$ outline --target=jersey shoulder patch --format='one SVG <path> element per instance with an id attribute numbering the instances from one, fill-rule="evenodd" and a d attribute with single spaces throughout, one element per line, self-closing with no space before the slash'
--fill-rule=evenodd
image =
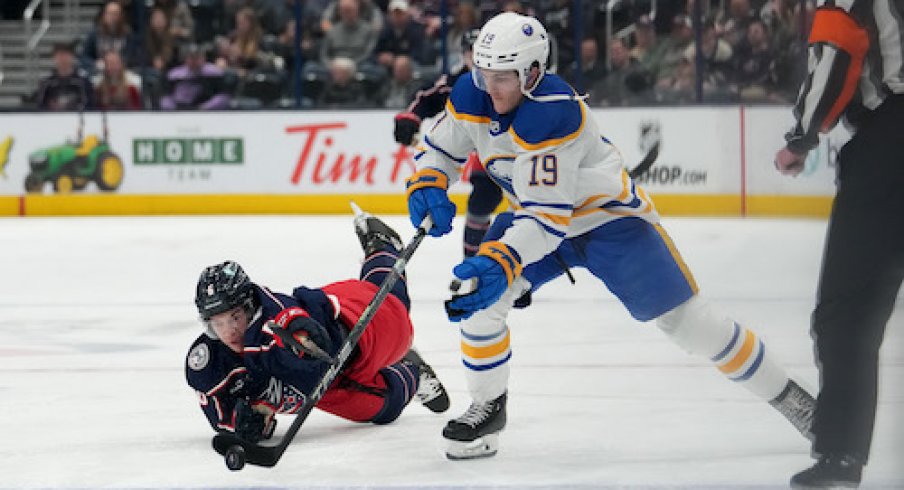
<path id="1" fill-rule="evenodd" d="M 210 360 L 210 349 L 207 343 L 202 342 L 195 345 L 188 354 L 186 363 L 188 368 L 194 371 L 202 371 L 208 364 Z"/>
<path id="2" fill-rule="evenodd" d="M 480 123 L 489 123 L 492 111 L 490 100 L 486 93 L 476 87 L 472 78 L 473 72 L 467 72 L 458 77 L 454 85 L 447 103 L 447 109 L 451 116 L 457 119 L 462 119 Z"/>
<path id="3" fill-rule="evenodd" d="M 578 136 L 583 128 L 587 116 L 583 104 L 578 100 L 567 100 L 548 102 L 539 102 L 526 98 L 518 109 L 513 122 L 509 131 L 516 143 L 521 147 L 527 150 L 533 150 L 560 145 Z M 558 76 L 551 74 L 547 74 L 532 94 L 539 96 L 565 94 L 574 96 L 574 90 Z"/>
<path id="4" fill-rule="evenodd" d="M 185 363 L 185 373 L 188 384 L 196 390 L 207 393 L 232 375 L 236 369 L 244 370 L 241 356 L 230 349 L 220 341 L 210 338 L 205 334 L 201 334 L 189 349 Z"/>

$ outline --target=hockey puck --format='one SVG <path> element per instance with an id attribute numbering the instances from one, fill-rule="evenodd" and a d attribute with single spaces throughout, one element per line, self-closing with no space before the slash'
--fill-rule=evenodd
<path id="1" fill-rule="evenodd" d="M 227 467 L 232 471 L 238 471 L 242 469 L 246 462 L 246 456 L 244 448 L 239 445 L 233 445 L 226 450 L 225 457 L 225 462 Z"/>

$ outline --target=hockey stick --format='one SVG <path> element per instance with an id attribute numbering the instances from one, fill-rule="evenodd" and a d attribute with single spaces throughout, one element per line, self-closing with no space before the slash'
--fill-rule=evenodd
<path id="1" fill-rule="evenodd" d="M 301 409 L 284 435 L 276 445 L 268 446 L 254 444 L 239 437 L 232 433 L 223 432 L 215 435 L 212 441 L 213 448 L 224 457 L 227 467 L 233 471 L 241 470 L 246 463 L 267 467 L 272 467 L 276 465 L 312 410 L 338 375 L 354 349 L 365 329 L 393 287 L 401 276 L 409 260 L 424 238 L 432 224 L 432 219 L 428 216 L 417 229 L 415 235 L 400 253 L 392 267 L 389 276 L 385 278 L 374 297 L 367 306 L 341 346 L 337 355 L 310 395 L 304 398 Z"/>

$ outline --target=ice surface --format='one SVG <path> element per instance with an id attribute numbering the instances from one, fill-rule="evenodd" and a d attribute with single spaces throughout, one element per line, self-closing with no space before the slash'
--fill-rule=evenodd
<path id="1" fill-rule="evenodd" d="M 792 474 L 810 464 L 808 443 L 770 407 L 727 380 L 705 360 L 692 357 L 668 341 L 654 325 L 635 323 L 604 287 L 579 270 L 576 286 L 561 278 L 534 295 L 534 306 L 511 315 L 513 351 L 508 423 L 496 458 L 454 463 L 443 458 L 440 432 L 448 415 L 459 415 L 468 405 L 458 353 L 457 329 L 445 320 L 442 310 L 451 268 L 459 257 L 460 221 L 452 238 L 426 240 L 409 264 L 417 345 L 450 390 L 454 405 L 448 414 L 438 416 L 415 404 L 390 426 L 358 425 L 315 411 L 277 468 L 230 472 L 209 446 L 212 433 L 184 381 L 183 362 L 187 348 L 201 330 L 191 303 L 197 275 L 204 266 L 227 259 L 239 260 L 254 280 L 285 292 L 300 283 L 312 286 L 356 276 L 361 255 L 350 217 L 243 216 L 229 217 L 0 219 L 0 487 L 158 488 L 263 487 L 323 488 L 358 487 L 606 488 L 610 487 L 783 488 Z M 818 384 L 808 329 L 826 222 L 799 220 L 671 219 L 664 222 L 708 298 L 765 338 L 768 349 L 807 387 Z M 864 488 L 904 488 L 904 430 L 901 420 L 904 397 L 904 304 L 900 300 L 883 344 L 879 405 L 872 460 L 865 473 Z M 406 238 L 413 234 L 406 217 L 387 218 Z"/>

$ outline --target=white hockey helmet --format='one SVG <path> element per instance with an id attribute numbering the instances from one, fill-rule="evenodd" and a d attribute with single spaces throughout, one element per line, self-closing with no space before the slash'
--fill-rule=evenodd
<path id="1" fill-rule="evenodd" d="M 547 31 L 537 19 L 511 12 L 504 12 L 493 17 L 483 26 L 473 47 L 473 59 L 475 67 L 491 70 L 514 70 L 518 74 L 522 93 L 529 97 L 531 92 L 539 83 L 545 73 L 550 49 Z M 474 79 L 479 89 L 487 90 L 478 70 Z M 530 77 L 534 66 L 539 69 L 535 78 Z"/>

